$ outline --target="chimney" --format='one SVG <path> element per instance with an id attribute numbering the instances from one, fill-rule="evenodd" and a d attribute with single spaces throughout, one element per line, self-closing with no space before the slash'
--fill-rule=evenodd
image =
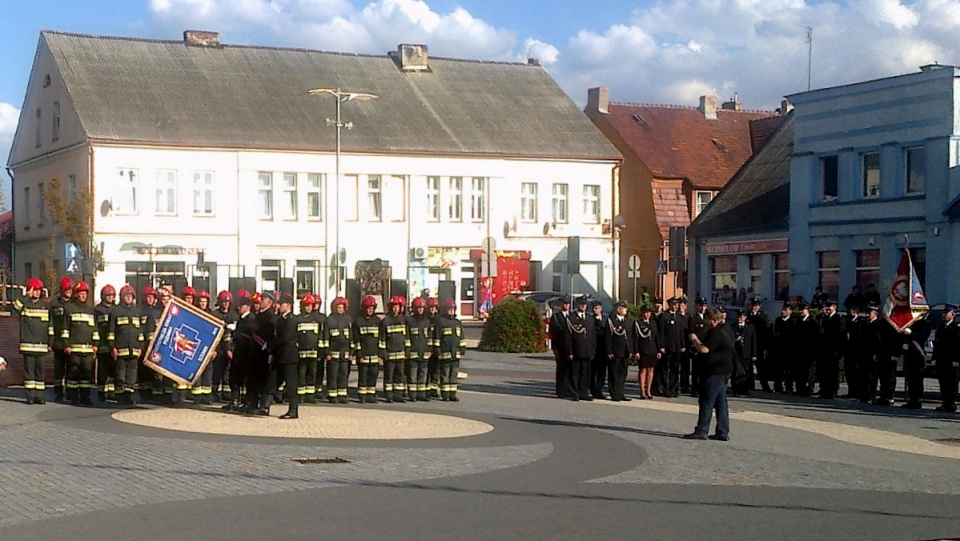
<path id="1" fill-rule="evenodd" d="M 741 103 L 739 99 L 738 93 L 734 93 L 732 97 L 729 101 L 725 102 L 721 105 L 722 110 L 739 111 L 741 110 Z"/>
<path id="2" fill-rule="evenodd" d="M 541 65 L 539 60 L 540 59 L 531 57 L 527 59 L 527 64 L 531 66 L 539 66 Z"/>
<path id="3" fill-rule="evenodd" d="M 597 112 L 601 114 L 608 114 L 609 96 L 608 88 L 604 87 L 595 87 L 588 89 L 588 93 L 587 112 Z"/>
<path id="4" fill-rule="evenodd" d="M 945 68 L 949 66 L 939 64 L 937 61 L 932 64 L 928 64 L 920 67 L 921 72 L 928 72 L 937 70 Z"/>
<path id="5" fill-rule="evenodd" d="M 704 95 L 700 97 L 700 104 L 698 108 L 705 118 L 714 120 L 717 119 L 717 110 L 716 103 L 717 99 L 716 96 L 710 95 Z"/>
<path id="6" fill-rule="evenodd" d="M 795 108 L 788 100 L 784 99 L 781 103 L 781 106 L 779 110 L 780 115 L 783 116 L 787 114 Z"/>
<path id="7" fill-rule="evenodd" d="M 425 71 L 429 70 L 428 57 L 428 49 L 426 45 L 418 44 L 400 44 L 396 52 L 389 54 L 399 66 L 402 71 Z"/>
<path id="8" fill-rule="evenodd" d="M 186 30 L 183 34 L 183 39 L 185 44 L 190 46 L 205 47 L 220 47 L 220 36 L 219 32 L 204 31 L 198 30 Z"/>

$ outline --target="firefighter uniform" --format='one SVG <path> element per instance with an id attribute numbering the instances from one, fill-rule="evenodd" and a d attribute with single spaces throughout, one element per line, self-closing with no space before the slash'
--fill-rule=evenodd
<path id="1" fill-rule="evenodd" d="M 109 323 L 110 314 L 114 306 L 116 292 L 114 286 L 108 285 L 101 288 L 101 302 L 94 307 L 95 319 L 100 339 L 97 344 L 98 350 L 96 357 L 96 382 L 99 401 L 115 400 L 115 390 L 114 375 L 116 367 L 116 363 L 111 354 L 111 348 L 108 343 Z"/>
<path id="2" fill-rule="evenodd" d="M 64 400 L 64 384 L 69 356 L 65 352 L 65 343 L 63 337 L 63 333 L 66 326 L 65 313 L 65 308 L 72 298 L 72 292 L 73 284 L 70 278 L 63 278 L 59 284 L 60 295 L 50 303 L 50 320 L 53 330 L 52 345 L 54 361 L 54 383 L 55 399 L 58 403 Z"/>
<path id="3" fill-rule="evenodd" d="M 428 398 L 439 398 L 439 359 L 435 356 L 436 344 L 432 342 L 431 347 L 432 352 L 427 367 L 428 389 L 427 391 Z M 430 335 L 432 341 L 433 335 L 433 328 L 439 318 L 439 300 L 435 297 L 431 297 L 426 300 L 427 306 L 427 312 L 431 325 L 431 330 Z"/>
<path id="4" fill-rule="evenodd" d="M 349 316 L 345 313 L 347 306 L 347 300 L 341 297 L 336 297 L 331 305 L 334 310 L 326 320 L 325 324 L 322 328 L 323 334 L 323 342 L 326 347 L 327 400 L 331 403 L 347 403 L 347 390 L 352 354 L 354 347 L 352 323 Z M 343 314 L 337 313 L 338 306 L 343 306 Z"/>
<path id="5" fill-rule="evenodd" d="M 45 365 L 52 341 L 53 331 L 50 316 L 50 303 L 40 298 L 25 297 L 15 299 L 13 306 L 20 318 L 20 337 L 19 350 L 24 360 L 24 383 L 27 404 L 45 404 Z M 33 278 L 26 283 L 28 292 L 34 290 L 39 292 L 44 288 L 40 280 Z"/>
<path id="6" fill-rule="evenodd" d="M 213 377 L 214 367 L 212 361 L 206 365 L 201 373 L 196 385 L 191 390 L 195 403 L 207 405 L 213 404 Z M 220 319 L 210 305 L 210 296 L 209 292 L 205 290 L 201 290 L 197 295 L 197 308 L 202 312 L 219 320 Z"/>
<path id="7" fill-rule="evenodd" d="M 410 342 L 405 370 L 408 395 L 411 400 L 422 401 L 427 401 L 427 366 L 432 350 L 431 322 L 424 312 L 416 313 L 422 308 L 426 308 L 423 298 L 413 300 L 414 314 L 407 317 L 407 332 Z"/>
<path id="8" fill-rule="evenodd" d="M 256 318 L 252 311 L 239 312 L 235 328 L 232 333 L 232 358 L 230 362 L 229 378 L 230 402 L 222 408 L 226 411 L 241 411 L 244 403 L 242 392 L 248 380 L 251 367 L 259 354 L 259 348 L 253 338 L 257 330 Z M 238 312 L 243 308 L 252 308 L 252 302 L 249 296 L 242 296 L 238 293 L 237 298 Z M 246 405 L 250 403 L 250 395 L 257 391 L 247 387 Z"/>
<path id="9" fill-rule="evenodd" d="M 139 370 L 139 377 L 141 397 L 145 400 L 161 400 L 170 401 L 172 397 L 172 388 L 167 381 L 159 374 L 143 364 L 142 354 Z M 147 286 L 143 291 L 144 303 L 140 310 L 141 326 L 147 346 L 153 340 L 162 310 L 162 306 L 158 301 L 158 293 L 154 288 Z"/>
<path id="10" fill-rule="evenodd" d="M 385 316 L 380 323 L 379 350 L 384 363 L 384 374 L 383 383 L 384 395 L 387 402 L 405 402 L 403 396 L 406 389 L 404 374 L 405 363 L 410 345 L 410 340 L 407 331 L 406 317 L 402 314 L 406 300 L 399 296 L 394 296 L 390 302 L 390 313 Z M 393 306 L 399 307 L 399 314 L 393 314 Z"/>
<path id="11" fill-rule="evenodd" d="M 376 385 L 379 374 L 380 333 L 380 318 L 373 314 L 368 308 L 376 309 L 376 301 L 372 296 L 368 296 L 363 301 L 362 305 L 365 312 L 354 321 L 353 336 L 358 368 L 358 398 L 361 403 L 376 403 Z"/>
<path id="12" fill-rule="evenodd" d="M 137 381 L 138 360 L 142 352 L 144 337 L 139 310 L 132 302 L 127 303 L 125 296 L 134 296 L 134 290 L 128 286 L 124 286 L 121 290 L 121 303 L 113 307 L 109 317 L 107 342 L 110 356 L 115 359 L 115 374 L 114 378 L 115 392 L 118 403 L 122 405 L 132 405 Z"/>
<path id="13" fill-rule="evenodd" d="M 220 320 L 224 327 L 224 333 L 217 348 L 217 354 L 212 363 L 211 385 L 212 401 L 220 401 L 225 395 L 223 387 L 225 380 L 229 383 L 229 373 L 232 368 L 231 358 L 233 354 L 233 336 L 239 316 L 236 311 L 229 309 L 232 301 L 232 295 L 227 291 L 221 291 L 218 296 L 218 308 L 212 311 L 212 315 Z"/>
<path id="14" fill-rule="evenodd" d="M 297 345 L 299 358 L 298 363 L 298 384 L 297 393 L 302 400 L 307 403 L 316 403 L 317 394 L 322 396 L 322 369 L 319 370 L 321 375 L 318 381 L 318 360 L 323 357 L 324 344 L 323 335 L 323 327 L 326 317 L 315 310 L 305 312 L 296 317 Z M 314 295 L 308 294 L 302 300 L 302 305 L 314 307 L 315 303 Z"/>
<path id="15" fill-rule="evenodd" d="M 92 405 L 90 394 L 93 386 L 93 376 L 95 349 L 100 340 L 93 308 L 77 299 L 78 293 L 89 293 L 89 288 L 86 283 L 80 282 L 74 288 L 74 299 L 64 307 L 64 316 L 66 324 L 62 336 L 66 348 L 70 350 L 68 363 L 67 378 L 67 396 L 72 405 Z"/>
<path id="16" fill-rule="evenodd" d="M 255 359 L 251 364 L 247 381 L 247 412 L 264 416 L 269 415 L 269 408 L 277 389 L 276 373 L 271 365 L 271 355 L 265 342 L 274 336 L 277 316 L 272 303 L 273 297 L 268 294 L 261 294 L 261 308 L 255 317 L 257 327 L 253 337 L 256 352 Z M 264 302 L 269 298 L 271 302 Z"/>
<path id="17" fill-rule="evenodd" d="M 440 388 L 441 400 L 459 402 L 456 394 L 458 389 L 457 381 L 460 361 L 466 351 L 466 343 L 461 322 L 455 315 L 456 303 L 453 299 L 448 299 L 445 305 L 445 313 L 439 317 L 434 328 L 434 342 L 435 353 L 439 361 Z"/>

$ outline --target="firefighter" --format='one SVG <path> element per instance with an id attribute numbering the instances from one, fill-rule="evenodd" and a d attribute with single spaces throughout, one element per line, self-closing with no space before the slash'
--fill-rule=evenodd
<path id="1" fill-rule="evenodd" d="M 115 392 L 118 404 L 122 406 L 128 406 L 133 405 L 133 397 L 137 380 L 138 359 L 141 355 L 144 341 L 144 336 L 141 324 L 140 314 L 135 304 L 135 291 L 130 285 L 124 285 L 120 291 L 120 297 L 121 303 L 112 309 L 109 316 L 107 342 L 109 349 L 109 354 L 115 366 L 114 376 Z"/>
<path id="2" fill-rule="evenodd" d="M 408 350 L 411 344 L 407 330 L 406 318 L 404 314 L 406 299 L 402 296 L 393 296 L 389 303 L 389 313 L 380 321 L 379 345 L 380 355 L 384 363 L 384 374 L 383 383 L 385 400 L 389 403 L 396 402 L 405 402 L 404 396 L 406 387 L 403 373 Z"/>
<path id="3" fill-rule="evenodd" d="M 189 286 L 185 286 L 182 291 L 181 296 L 184 302 L 192 306 L 196 305 L 197 297 L 197 293 L 195 289 Z"/>
<path id="4" fill-rule="evenodd" d="M 376 385 L 379 374 L 379 369 L 380 318 L 375 315 L 377 304 L 376 299 L 372 296 L 366 296 L 361 303 L 362 313 L 354 322 L 353 334 L 354 346 L 358 368 L 358 398 L 360 403 L 377 403 L 376 392 Z"/>
<path id="5" fill-rule="evenodd" d="M 439 360 L 435 355 L 435 348 L 436 344 L 432 343 L 433 337 L 433 328 L 436 324 L 439 318 L 439 300 L 435 297 L 429 297 L 426 301 L 427 311 L 427 315 L 431 325 L 431 342 L 430 346 L 431 350 L 431 356 L 428 362 L 427 368 L 428 388 L 427 392 L 428 398 L 439 398 Z"/>
<path id="6" fill-rule="evenodd" d="M 89 286 L 84 282 L 79 282 L 74 287 L 74 299 L 64 307 L 65 327 L 62 336 L 65 346 L 64 351 L 69 356 L 67 376 L 67 394 L 71 404 L 88 406 L 92 405 L 90 393 L 93 385 L 94 360 L 100 339 L 93 309 L 87 302 L 89 294 Z"/>
<path id="7" fill-rule="evenodd" d="M 96 378 L 98 399 L 102 402 L 115 400 L 114 374 L 116 366 L 115 361 L 111 355 L 111 348 L 108 343 L 108 330 L 110 314 L 115 305 L 116 297 L 116 291 L 114 287 L 108 284 L 102 288 L 100 294 L 101 302 L 94 307 L 95 318 L 100 340 L 98 344 L 98 352 L 96 358 Z"/>
<path id="8" fill-rule="evenodd" d="M 327 399 L 329 403 L 337 403 L 344 404 L 348 403 L 347 394 L 347 387 L 353 350 L 352 329 L 351 321 L 346 312 L 348 308 L 348 301 L 342 297 L 336 297 L 332 303 L 333 311 L 327 319 L 323 327 L 323 342 L 325 346 L 325 351 L 327 382 Z"/>
<path id="9" fill-rule="evenodd" d="M 327 317 L 321 310 L 322 304 L 322 300 L 319 295 L 313 294 L 313 305 L 314 311 L 320 321 L 321 333 L 318 354 L 318 361 L 315 382 L 312 390 L 308 388 L 307 395 L 313 394 L 315 402 L 323 399 L 323 385 L 325 370 L 325 358 L 328 345 L 322 331 L 326 323 Z"/>
<path id="10" fill-rule="evenodd" d="M 155 382 L 155 393 L 159 391 L 163 403 L 174 406 L 182 405 L 183 392 L 180 395 L 180 402 L 174 395 L 175 382 L 170 378 L 157 374 Z M 155 331 L 163 311 L 170 302 L 173 296 L 173 290 L 171 286 L 165 285 L 160 288 L 157 292 L 159 301 L 156 306 L 157 311 L 154 326 Z"/>
<path id="11" fill-rule="evenodd" d="M 207 364 L 200 376 L 197 386 L 192 389 L 193 398 L 195 403 L 199 404 L 208 405 L 213 404 L 212 393 L 213 395 L 213 362 Z M 196 305 L 203 313 L 216 316 L 210 306 L 211 299 L 209 292 L 205 290 L 201 290 L 197 294 Z"/>
<path id="12" fill-rule="evenodd" d="M 308 293 L 301 300 L 301 313 L 296 317 L 297 347 L 300 356 L 297 367 L 298 373 L 298 384 L 297 395 L 303 402 L 312 404 L 316 402 L 316 394 L 320 392 L 322 385 L 322 376 L 318 382 L 317 375 L 322 342 L 323 320 L 316 310 L 316 300 L 312 294 Z"/>
<path id="13" fill-rule="evenodd" d="M 50 313 L 49 317 L 53 330 L 52 346 L 54 359 L 54 389 L 56 402 L 63 402 L 65 397 L 64 390 L 64 382 L 66 374 L 69 356 L 65 351 L 65 343 L 63 337 L 63 333 L 66 326 L 65 313 L 65 308 L 72 301 L 74 283 L 67 277 L 61 280 L 59 284 L 59 296 L 50 303 Z"/>
<path id="14" fill-rule="evenodd" d="M 238 318 L 237 311 L 231 310 L 232 296 L 229 291 L 223 290 L 217 296 L 217 307 L 211 313 L 223 322 L 224 328 L 224 333 L 217 350 L 217 354 L 212 363 L 213 367 L 211 382 L 211 402 L 220 402 L 223 395 L 223 383 L 230 380 L 228 374 L 233 354 L 233 344 L 232 337 Z"/>
<path id="15" fill-rule="evenodd" d="M 456 316 L 456 301 L 452 299 L 447 299 L 444 304 L 444 314 L 438 319 L 434 329 L 434 349 L 439 362 L 440 390 L 442 401 L 458 402 L 457 393 L 457 382 L 460 360 L 465 353 L 466 345 L 461 322 Z"/>
<path id="16" fill-rule="evenodd" d="M 426 300 L 419 296 L 412 301 L 412 315 L 407 317 L 407 332 L 410 342 L 405 370 L 407 391 L 411 401 L 428 401 L 427 392 L 427 366 L 432 350 L 431 320 L 426 316 Z"/>
<path id="17" fill-rule="evenodd" d="M 142 291 L 143 304 L 139 307 L 141 329 L 144 334 L 145 344 L 148 348 L 154 337 L 157 323 L 161 313 L 161 308 L 158 302 L 158 293 L 152 286 L 145 286 Z M 143 354 L 141 354 L 138 369 L 139 388 L 141 399 L 145 402 L 160 401 L 163 397 L 162 381 L 159 375 L 143 363 Z"/>
<path id="18" fill-rule="evenodd" d="M 45 404 L 45 364 L 53 342 L 53 328 L 50 316 L 50 303 L 41 298 L 43 284 L 38 278 L 30 278 L 26 284 L 26 295 L 25 299 L 17 298 L 12 305 L 20 317 L 20 337 L 19 350 L 24 360 L 24 385 L 26 392 L 26 404 Z"/>

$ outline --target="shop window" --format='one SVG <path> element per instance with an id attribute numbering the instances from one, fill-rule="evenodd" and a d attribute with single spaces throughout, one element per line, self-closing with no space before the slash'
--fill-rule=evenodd
<path id="1" fill-rule="evenodd" d="M 730 289 L 736 290 L 737 286 L 736 280 L 737 274 L 737 257 L 718 257 L 710 258 L 711 274 L 711 279 L 714 291 L 722 291 L 725 285 Z"/>
<path id="2" fill-rule="evenodd" d="M 819 270 L 819 283 L 827 297 L 836 298 L 839 292 L 839 284 L 840 268 L 839 264 L 840 258 L 838 251 L 826 251 L 824 252 L 818 252 Z M 812 291 L 808 293 L 812 296 Z"/>
<path id="3" fill-rule="evenodd" d="M 775 272 L 775 284 L 776 300 L 781 301 L 785 301 L 789 300 L 790 271 L 789 266 L 789 255 L 785 253 L 774 254 Z"/>

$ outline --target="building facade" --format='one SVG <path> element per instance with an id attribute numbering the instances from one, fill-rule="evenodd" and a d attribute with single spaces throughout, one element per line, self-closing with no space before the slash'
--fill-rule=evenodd
<path id="1" fill-rule="evenodd" d="M 186 32 L 184 42 L 107 38 L 43 32 L 9 162 L 13 177 L 18 281 L 38 273 L 42 264 L 94 278 L 97 284 L 189 284 L 212 291 L 240 288 L 349 297 L 428 294 L 457 299 L 465 316 L 476 315 L 479 304 L 515 290 L 555 289 L 610 297 L 616 295 L 618 250 L 610 225 L 617 212 L 615 197 L 620 155 L 539 65 L 429 58 L 425 46 L 403 46 L 390 55 L 370 56 L 220 44 L 216 33 Z M 52 178 L 60 180 L 68 205 L 79 190 L 90 189 L 93 243 L 73 259 L 39 198 Z M 368 92 L 369 102 L 343 98 L 340 149 L 336 150 L 335 97 L 306 93 L 316 87 Z M 567 237 L 580 236 L 580 272 L 572 281 L 565 269 Z"/>

